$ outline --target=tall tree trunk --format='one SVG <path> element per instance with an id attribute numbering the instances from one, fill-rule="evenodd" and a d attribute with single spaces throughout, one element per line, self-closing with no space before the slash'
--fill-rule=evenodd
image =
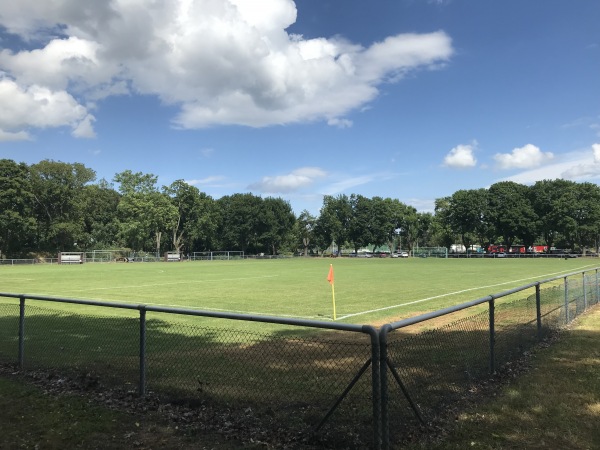
<path id="1" fill-rule="evenodd" d="M 160 257 L 160 248 L 161 238 L 162 232 L 158 231 L 155 232 L 156 244 L 156 257 Z"/>

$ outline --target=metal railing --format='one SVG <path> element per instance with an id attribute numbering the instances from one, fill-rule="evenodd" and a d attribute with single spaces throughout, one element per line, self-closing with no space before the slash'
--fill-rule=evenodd
<path id="1" fill-rule="evenodd" d="M 486 380 L 500 368 L 506 368 L 553 331 L 567 324 L 590 307 L 598 303 L 600 298 L 600 286 L 598 269 L 586 272 L 573 273 L 533 283 L 451 307 L 385 325 L 380 329 L 382 413 L 382 436 L 383 448 L 388 448 L 390 442 L 398 439 L 409 423 L 428 424 L 458 402 L 464 402 L 477 395 L 482 380 Z M 444 320 L 444 325 L 439 325 L 439 320 Z"/>
<path id="2" fill-rule="evenodd" d="M 252 410 L 260 411 L 266 427 L 276 412 L 278 426 L 288 423 L 291 431 L 311 439 L 335 416 L 336 437 L 345 438 L 339 429 L 348 429 L 347 438 L 356 441 L 357 424 L 364 424 L 359 431 L 362 446 L 380 446 L 380 417 L 379 334 L 372 326 L 265 316 L 252 316 L 239 314 L 27 295 L 0 293 L 0 297 L 18 299 L 14 304 L 0 303 L 0 362 L 16 361 L 22 369 L 48 369 L 59 372 L 86 373 L 106 384 L 129 387 L 143 397 L 149 389 L 167 398 L 187 402 L 208 401 L 243 411 Z M 200 317 L 259 324 L 290 325 L 275 338 L 270 333 L 223 326 L 199 326 L 184 317 Z M 58 304 L 120 309 L 124 312 L 112 317 L 88 315 L 62 308 L 50 308 L 45 305 Z M 325 329 L 330 332 L 315 336 L 310 329 Z"/>
<path id="3" fill-rule="evenodd" d="M 315 441 L 321 446 L 389 448 L 392 442 L 398 442 L 413 424 L 429 424 L 456 403 L 471 397 L 482 380 L 509 365 L 554 330 L 568 323 L 600 300 L 599 268 L 540 281 L 444 309 L 388 324 L 377 330 L 374 326 L 262 316 L 6 293 L 0 293 L 0 362 L 19 365 L 22 369 L 42 369 L 68 373 L 85 373 L 107 385 L 121 386 L 142 396 L 150 391 L 171 400 L 205 402 L 238 410 L 243 417 L 252 411 L 252 420 L 268 428 L 277 416 L 277 430 L 288 429 L 290 436 L 304 436 L 305 442 Z M 121 311 L 116 315 L 99 315 L 97 307 Z M 263 330 L 264 324 L 276 324 L 277 330 Z"/>

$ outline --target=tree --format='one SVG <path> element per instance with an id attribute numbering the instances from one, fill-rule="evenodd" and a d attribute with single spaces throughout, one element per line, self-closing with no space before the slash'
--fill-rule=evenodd
<path id="1" fill-rule="evenodd" d="M 392 248 L 389 246 L 390 238 L 396 226 L 394 219 L 392 215 L 391 203 L 385 199 L 376 196 L 371 199 L 371 215 L 372 213 L 370 228 L 371 243 L 374 247 L 374 249 L 387 244 L 391 252 Z"/>
<path id="2" fill-rule="evenodd" d="M 262 212 L 260 216 L 261 222 L 260 228 L 261 232 L 259 239 L 261 243 L 272 255 L 276 255 L 283 244 L 288 241 L 291 234 L 294 223 L 296 219 L 289 202 L 279 198 L 266 197 L 262 202 Z"/>
<path id="3" fill-rule="evenodd" d="M 347 233 L 348 239 L 352 244 L 355 254 L 360 248 L 372 243 L 374 240 L 373 229 L 373 204 L 372 200 L 361 195 L 352 194 L 349 199 L 351 210 L 351 216 L 348 225 Z"/>
<path id="4" fill-rule="evenodd" d="M 575 194 L 576 201 L 573 210 L 573 217 L 577 225 L 573 237 L 573 241 L 582 252 L 587 247 L 593 247 L 597 248 L 598 238 L 600 234 L 600 187 L 594 183 L 585 182 L 580 184 L 576 185 Z"/>
<path id="5" fill-rule="evenodd" d="M 188 251 L 201 250 L 208 250 L 215 239 L 218 222 L 214 200 L 209 196 L 181 180 L 177 180 L 169 186 L 164 188 L 164 192 L 169 196 L 177 210 L 177 219 L 173 224 L 171 232 L 173 248 L 179 252 L 186 247 Z"/>
<path id="6" fill-rule="evenodd" d="M 572 224 L 570 220 L 564 220 L 569 217 L 570 204 L 574 199 L 571 193 L 575 190 L 576 183 L 570 181 L 559 179 L 554 180 L 544 180 L 536 182 L 529 190 L 531 202 L 538 219 L 537 224 L 538 231 L 548 248 L 553 246 L 560 233 L 568 232 L 567 230 L 572 228 Z"/>
<path id="7" fill-rule="evenodd" d="M 95 172 L 79 163 L 72 164 L 45 160 L 30 166 L 30 174 L 31 190 L 34 200 L 34 216 L 38 225 L 37 238 L 39 248 L 51 252 L 70 250 L 75 249 L 75 244 L 83 235 L 82 195 L 85 185 L 95 180 Z"/>
<path id="8" fill-rule="evenodd" d="M 260 217 L 262 210 L 262 199 L 249 193 L 245 194 L 234 194 L 230 196 L 225 196 L 216 201 L 217 203 L 221 218 L 218 230 L 218 234 L 223 248 L 230 250 L 240 250 L 246 252 L 258 252 L 260 249 L 259 236 L 261 232 L 260 225 Z"/>
<path id="9" fill-rule="evenodd" d="M 118 210 L 121 221 L 120 234 L 132 248 L 140 250 L 148 249 L 149 240 L 154 240 L 156 255 L 160 254 L 162 238 L 162 233 L 173 229 L 177 220 L 178 212 L 168 196 L 157 189 L 156 185 L 157 177 L 151 174 L 133 173 L 128 170 L 115 175 L 114 180 L 120 184 L 119 189 L 122 195 Z"/>
<path id="10" fill-rule="evenodd" d="M 417 211 L 418 236 L 419 242 L 421 242 L 424 247 L 432 247 L 436 245 L 433 241 L 434 231 L 434 221 L 433 214 L 426 212 L 421 213 Z"/>
<path id="11" fill-rule="evenodd" d="M 29 176 L 29 168 L 23 163 L 19 163 L 6 159 L 0 159 L 0 257 L 11 256 L 19 256 L 24 250 L 32 245 L 36 226 L 36 222 L 32 212 L 33 200 Z"/>
<path id="12" fill-rule="evenodd" d="M 335 242 L 339 246 L 349 240 L 350 221 L 352 220 L 352 207 L 349 198 L 342 194 L 336 197 L 330 196 L 324 196 L 323 203 L 315 230 L 316 237 L 320 244 L 325 248 Z"/>
<path id="13" fill-rule="evenodd" d="M 111 247 L 117 245 L 117 237 L 119 229 L 119 224 L 117 218 L 118 205 L 120 201 L 120 194 L 112 188 L 106 180 L 102 180 L 97 184 L 86 185 L 82 192 L 80 208 L 81 207 L 83 219 L 83 232 L 78 241 L 78 246 L 84 250 L 91 248 L 96 248 Z"/>
<path id="14" fill-rule="evenodd" d="M 504 245 L 508 248 L 512 245 L 517 237 L 527 239 L 530 235 L 528 230 L 535 229 L 537 218 L 528 196 L 528 187 L 511 181 L 506 181 L 493 184 L 488 190 L 489 210 L 490 223 L 494 226 L 497 235 L 502 236 Z"/>
<path id="15" fill-rule="evenodd" d="M 412 208 L 396 199 L 386 198 L 384 201 L 386 205 L 386 213 L 388 218 L 387 241 L 388 246 L 391 252 L 395 245 L 397 249 L 401 249 L 401 237 L 404 230 L 402 227 L 405 221 L 406 217 L 410 215 L 412 211 Z"/>
<path id="16" fill-rule="evenodd" d="M 455 241 L 455 234 L 452 229 L 450 221 L 450 197 L 444 197 L 435 200 L 434 213 L 434 221 L 433 226 L 435 235 L 434 240 L 436 241 L 437 245 L 449 248 Z"/>
<path id="17" fill-rule="evenodd" d="M 401 234 L 405 239 L 406 245 L 409 250 L 413 249 L 416 243 L 418 247 L 419 231 L 419 226 L 417 210 L 411 206 L 406 206 L 405 214 L 402 220 L 400 225 L 402 230 Z"/>
<path id="18" fill-rule="evenodd" d="M 298 236 L 298 241 L 302 245 L 304 256 L 308 256 L 308 252 L 310 244 L 314 237 L 314 231 L 316 223 L 316 217 L 312 216 L 307 210 L 303 210 L 300 214 L 296 221 L 296 228 Z"/>
<path id="19" fill-rule="evenodd" d="M 479 238 L 481 243 L 482 238 L 485 233 L 485 221 L 487 202 L 487 191 L 484 189 L 476 190 L 460 190 L 455 192 L 449 199 L 448 210 L 447 215 L 448 223 L 452 231 L 461 236 L 461 242 L 466 249 L 470 249 L 473 243 Z"/>

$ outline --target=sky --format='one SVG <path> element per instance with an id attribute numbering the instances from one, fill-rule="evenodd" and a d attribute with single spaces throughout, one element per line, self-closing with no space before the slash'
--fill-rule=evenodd
<path id="1" fill-rule="evenodd" d="M 160 186 L 182 179 L 216 199 L 239 192 L 288 200 L 294 211 L 318 215 L 325 195 L 355 194 L 395 198 L 424 212 L 433 212 L 435 199 L 448 196 L 461 189 L 478 189 L 506 179 L 529 185 L 538 180 L 559 178 L 597 183 L 600 179 L 600 2 L 593 0 L 296 0 L 23 0 L 0 3 L 0 158 L 33 164 L 45 159 L 86 165 L 108 182 L 124 170 L 156 175 Z"/>

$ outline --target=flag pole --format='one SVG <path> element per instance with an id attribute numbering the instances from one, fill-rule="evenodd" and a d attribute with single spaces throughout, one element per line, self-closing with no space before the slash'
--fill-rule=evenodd
<path id="1" fill-rule="evenodd" d="M 329 273 L 327 279 L 331 285 L 332 289 L 332 295 L 333 315 L 333 319 L 335 322 L 336 318 L 336 310 L 335 299 L 334 278 L 333 266 L 331 263 Z"/>
<path id="2" fill-rule="evenodd" d="M 333 319 L 335 322 L 336 318 L 336 311 L 335 296 L 335 292 L 334 285 L 332 282 L 332 295 L 333 313 Z"/>

